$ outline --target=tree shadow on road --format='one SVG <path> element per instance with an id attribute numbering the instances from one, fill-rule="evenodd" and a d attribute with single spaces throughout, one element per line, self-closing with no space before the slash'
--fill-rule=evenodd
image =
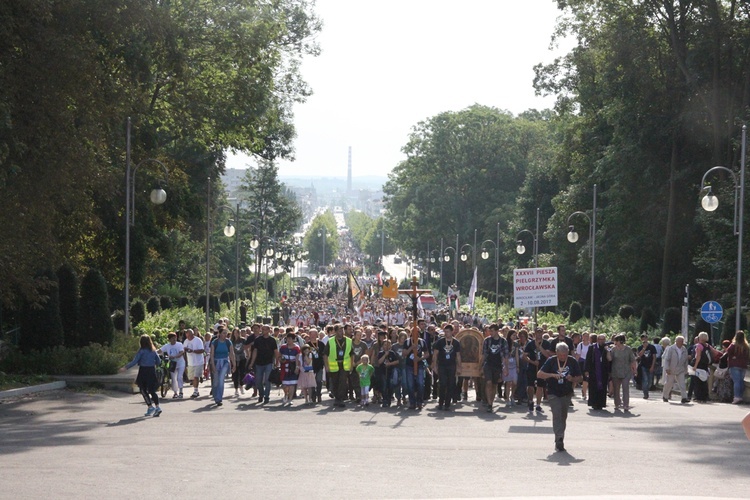
<path id="1" fill-rule="evenodd" d="M 748 477 L 747 465 L 750 461 L 750 450 L 738 418 L 737 422 L 729 422 L 710 425 L 703 424 L 699 421 L 690 426 L 676 426 L 666 421 L 664 425 L 646 425 L 624 426 L 619 428 L 624 431 L 647 434 L 649 439 L 661 442 L 676 442 L 690 450 L 687 460 L 689 462 L 703 465 L 707 471 L 711 469 L 725 477 Z"/>
<path id="2" fill-rule="evenodd" d="M 50 418 L 50 412 L 39 413 L 28 407 L 40 398 L 33 400 L 20 399 L 0 406 L 0 449 L 0 455 L 20 453 L 37 448 L 78 445 L 84 444 L 90 440 L 81 434 L 101 425 L 95 422 L 87 422 L 72 418 Z M 60 399 L 60 395 L 41 396 L 41 398 Z"/>

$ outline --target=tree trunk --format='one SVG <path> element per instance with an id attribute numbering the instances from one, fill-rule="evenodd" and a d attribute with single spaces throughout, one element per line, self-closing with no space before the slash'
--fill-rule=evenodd
<path id="1" fill-rule="evenodd" d="M 660 296 L 660 311 L 664 311 L 669 306 L 668 302 L 670 298 L 672 267 L 674 251 L 675 229 L 677 217 L 677 195 L 676 184 L 677 180 L 678 150 L 676 137 L 672 137 L 672 147 L 670 163 L 669 190 L 669 194 L 668 209 L 664 248 L 662 263 L 661 291 Z"/>

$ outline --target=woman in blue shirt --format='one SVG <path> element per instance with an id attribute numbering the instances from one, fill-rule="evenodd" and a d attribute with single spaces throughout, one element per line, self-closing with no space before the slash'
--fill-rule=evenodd
<path id="1" fill-rule="evenodd" d="M 132 361 L 120 369 L 120 372 L 124 372 L 137 364 L 139 369 L 136 381 L 144 400 L 148 407 L 147 413 L 144 416 L 159 416 L 162 411 L 159 406 L 159 401 L 157 393 L 157 387 L 156 366 L 161 365 L 161 360 L 156 351 L 150 337 L 144 334 L 140 338 L 140 348 L 135 357 Z"/>
<path id="2" fill-rule="evenodd" d="M 227 339 L 227 328 L 220 328 L 217 339 L 211 342 L 211 352 L 210 361 L 212 368 L 212 394 L 217 406 L 222 406 L 225 379 L 230 370 L 234 373 L 236 366 L 234 351 L 233 346 L 231 341 Z"/>

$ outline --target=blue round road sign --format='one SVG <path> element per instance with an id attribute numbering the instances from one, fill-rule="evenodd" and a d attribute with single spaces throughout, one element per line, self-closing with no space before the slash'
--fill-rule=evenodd
<path id="1" fill-rule="evenodd" d="M 723 309 L 721 305 L 717 302 L 713 301 L 706 301 L 701 307 L 701 316 L 703 320 L 710 324 L 716 323 L 722 318 L 723 314 Z"/>

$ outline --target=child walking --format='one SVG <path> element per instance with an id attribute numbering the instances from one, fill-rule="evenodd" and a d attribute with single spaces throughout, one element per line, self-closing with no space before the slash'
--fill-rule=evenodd
<path id="1" fill-rule="evenodd" d="M 360 380 L 361 396 L 360 404 L 363 406 L 369 406 L 369 394 L 372 374 L 374 373 L 374 367 L 369 364 L 369 356 L 366 354 L 361 357 L 360 363 L 356 368 L 356 370 L 359 375 Z"/>
<path id="2" fill-rule="evenodd" d="M 118 371 L 123 372 L 131 368 L 137 364 L 139 367 L 136 383 L 144 400 L 148 407 L 145 416 L 159 416 L 162 412 L 159 406 L 159 399 L 156 391 L 157 387 L 156 366 L 161 366 L 161 360 L 157 353 L 150 337 L 144 334 L 140 338 L 140 348 L 132 361 Z"/>
<path id="3" fill-rule="evenodd" d="M 313 368 L 313 358 L 311 348 L 307 343 L 302 348 L 302 370 L 299 376 L 298 382 L 298 386 L 301 390 L 305 398 L 305 403 L 308 404 L 312 401 L 314 401 L 315 389 L 317 385 Z"/>

